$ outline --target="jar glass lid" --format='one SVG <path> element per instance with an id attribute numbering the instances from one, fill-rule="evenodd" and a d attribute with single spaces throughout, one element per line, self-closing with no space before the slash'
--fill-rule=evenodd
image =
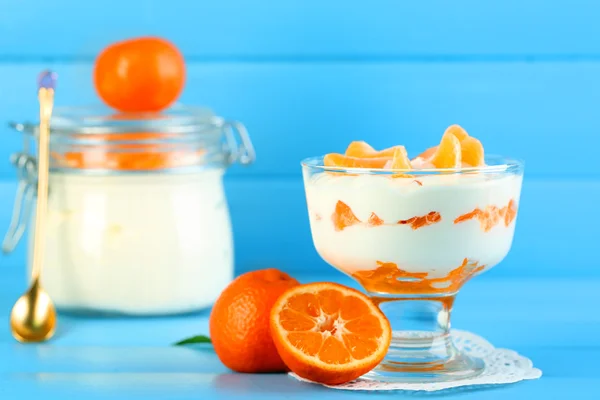
<path id="1" fill-rule="evenodd" d="M 243 164 L 250 164 L 255 158 L 252 144 L 243 125 L 237 122 L 227 121 L 205 108 L 176 105 L 163 112 L 157 113 L 118 113 L 106 107 L 56 107 L 50 124 L 51 132 L 50 139 L 51 169 L 55 171 L 68 169 L 104 173 L 109 171 L 132 172 L 176 170 L 188 169 L 200 166 L 218 166 L 223 167 L 238 161 Z M 12 124 L 16 130 L 36 136 L 38 128 L 37 124 Z"/>
<path id="2" fill-rule="evenodd" d="M 207 133 L 217 126 L 223 124 L 223 119 L 217 116 L 208 108 L 176 105 L 167 110 L 159 113 L 119 113 L 105 106 L 77 107 L 55 107 L 51 120 L 51 132 L 55 134 L 102 134 L 142 132 L 181 133 Z M 20 124 L 30 133 L 37 133 L 37 124 Z"/>

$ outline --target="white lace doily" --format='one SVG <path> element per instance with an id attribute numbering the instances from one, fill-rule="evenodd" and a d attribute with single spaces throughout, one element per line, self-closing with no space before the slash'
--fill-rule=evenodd
<path id="1" fill-rule="evenodd" d="M 334 389 L 349 390 L 378 391 L 402 390 L 413 391 L 435 391 L 467 386 L 480 386 L 515 383 L 523 380 L 536 379 L 542 377 L 542 370 L 533 367 L 532 361 L 511 350 L 505 349 L 498 349 L 481 337 L 470 332 L 458 330 L 452 330 L 451 335 L 457 348 L 472 356 L 483 359 L 485 366 L 484 371 L 477 377 L 455 381 L 428 383 L 385 383 L 368 380 L 358 379 L 344 384 L 332 386 L 323 385 Z M 294 374 L 289 374 L 300 381 L 313 383 Z"/>

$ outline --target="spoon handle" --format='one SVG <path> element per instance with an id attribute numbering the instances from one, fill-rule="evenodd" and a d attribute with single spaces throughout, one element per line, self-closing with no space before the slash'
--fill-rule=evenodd
<path id="1" fill-rule="evenodd" d="M 46 220 L 48 197 L 49 154 L 49 140 L 50 120 L 53 108 L 54 90 L 53 85 L 40 85 L 38 93 L 38 97 L 40 105 L 40 117 L 38 159 L 38 183 L 34 237 L 34 242 L 32 266 L 32 281 L 36 283 L 39 279 L 43 263 L 46 239 Z"/>

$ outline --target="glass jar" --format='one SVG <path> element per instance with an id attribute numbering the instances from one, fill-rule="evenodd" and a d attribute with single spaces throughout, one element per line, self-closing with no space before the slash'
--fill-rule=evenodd
<path id="1" fill-rule="evenodd" d="M 254 160 L 253 146 L 241 123 L 226 121 L 206 109 L 179 106 L 160 114 L 113 114 L 105 109 L 91 108 L 56 107 L 51 123 L 47 242 L 43 264 L 42 284 L 60 310 L 91 311 L 138 315 L 172 314 L 195 311 L 209 306 L 233 277 L 232 229 L 222 181 L 225 169 L 234 162 L 249 164 Z M 11 251 L 15 247 L 29 220 L 33 220 L 37 170 L 36 159 L 28 150 L 28 144 L 37 137 L 37 125 L 13 124 L 14 128 L 24 134 L 25 149 L 11 158 L 19 173 L 19 184 L 11 226 L 3 244 L 4 252 Z M 29 256 L 32 252 L 33 235 L 30 235 Z"/>

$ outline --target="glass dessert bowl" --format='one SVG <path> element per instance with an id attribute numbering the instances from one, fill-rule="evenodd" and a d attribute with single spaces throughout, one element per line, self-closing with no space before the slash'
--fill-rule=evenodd
<path id="1" fill-rule="evenodd" d="M 393 382 L 413 382 L 442 381 L 472 378 L 483 371 L 483 362 L 458 351 L 450 337 L 450 316 L 456 294 L 468 280 L 492 268 L 503 260 L 512 245 L 523 175 L 523 164 L 518 161 L 501 157 L 484 157 L 474 167 L 463 161 L 452 168 L 431 167 L 430 157 L 444 147 L 443 138 L 441 145 L 408 162 L 407 168 L 397 169 L 396 155 L 386 162 L 381 154 L 392 151 L 387 149 L 356 160 L 352 156 L 342 155 L 315 157 L 304 160 L 302 166 L 312 237 L 316 250 L 326 262 L 356 280 L 390 320 L 393 332 L 392 342 L 385 360 L 363 378 Z M 402 145 L 402 158 L 408 160 Z"/>

